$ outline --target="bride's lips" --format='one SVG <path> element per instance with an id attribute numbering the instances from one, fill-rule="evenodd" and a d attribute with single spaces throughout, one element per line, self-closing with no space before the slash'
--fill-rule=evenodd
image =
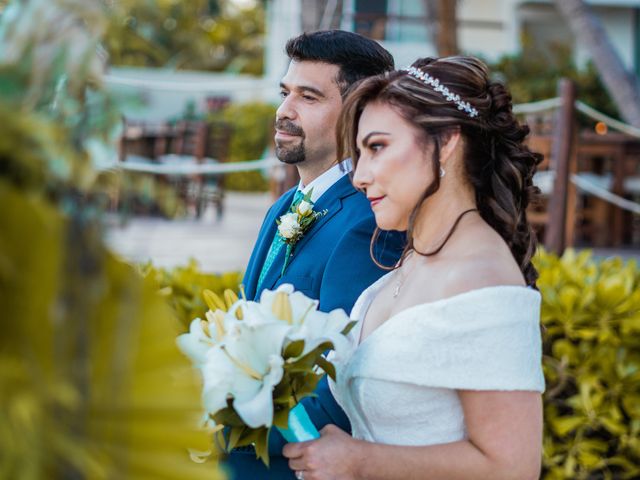
<path id="1" fill-rule="evenodd" d="M 380 196 L 378 197 L 368 197 L 368 199 L 370 202 L 372 208 L 385 198 L 385 196 Z"/>

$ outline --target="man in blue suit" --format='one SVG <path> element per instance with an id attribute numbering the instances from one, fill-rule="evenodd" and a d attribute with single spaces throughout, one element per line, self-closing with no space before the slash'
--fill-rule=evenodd
<path id="1" fill-rule="evenodd" d="M 247 299 L 259 299 L 263 289 L 273 289 L 282 283 L 289 283 L 308 296 L 319 300 L 319 309 L 326 312 L 340 307 L 349 313 L 361 292 L 386 272 L 371 259 L 370 247 L 375 221 L 368 200 L 352 186 L 348 173 L 352 169 L 350 160 L 337 159 L 336 123 L 347 91 L 357 80 L 393 69 L 393 57 L 374 41 L 353 33 L 341 31 L 321 31 L 293 38 L 287 43 L 286 51 L 291 61 L 287 72 L 280 84 L 282 101 L 276 113 L 276 155 L 284 163 L 296 165 L 301 179 L 299 186 L 285 193 L 270 209 L 266 215 L 246 271 L 244 282 Z M 286 440 L 273 428 L 269 438 L 270 469 L 266 468 L 249 447 L 239 448 L 231 452 L 225 464 L 234 480 L 274 479 L 293 479 L 294 475 L 281 453 Z M 303 404 L 317 429 L 321 429 L 329 423 L 350 432 L 348 419 L 333 398 L 325 378 L 316 389 L 317 397 L 303 399 Z M 289 211 L 293 204 L 298 204 L 302 195 L 313 205 L 313 212 L 327 212 L 314 221 L 293 246 L 292 254 L 287 257 L 287 247 L 276 221 Z M 402 250 L 401 235 L 382 235 L 373 247 L 378 262 L 393 266 Z"/>

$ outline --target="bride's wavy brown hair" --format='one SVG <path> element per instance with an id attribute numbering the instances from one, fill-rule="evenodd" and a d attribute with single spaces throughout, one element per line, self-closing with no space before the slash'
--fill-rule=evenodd
<path id="1" fill-rule="evenodd" d="M 506 242 L 519 265 L 527 285 L 535 286 L 538 274 L 531 261 L 538 243 L 526 215 L 527 206 L 540 191 L 532 183 L 533 175 L 543 156 L 531 151 L 522 143 L 529 131 L 527 125 L 521 125 L 513 114 L 511 95 L 502 83 L 490 81 L 487 66 L 477 58 L 465 56 L 418 59 L 412 66 L 440 80 L 443 85 L 469 103 L 479 112 L 474 119 L 431 86 L 401 70 L 364 79 L 346 98 L 337 129 L 339 158 L 352 157 L 355 168 L 358 158 L 356 139 L 359 120 L 366 105 L 373 102 L 387 103 L 407 121 L 424 134 L 419 140 L 426 145 L 433 144 L 433 181 L 426 189 L 411 215 L 407 234 L 408 242 L 402 258 L 413 248 L 412 234 L 416 215 L 422 203 L 440 188 L 440 149 L 452 131 L 459 130 L 465 140 L 464 163 L 467 177 L 475 192 L 477 207 L 481 216 Z M 372 246 L 380 232 L 376 228 Z"/>

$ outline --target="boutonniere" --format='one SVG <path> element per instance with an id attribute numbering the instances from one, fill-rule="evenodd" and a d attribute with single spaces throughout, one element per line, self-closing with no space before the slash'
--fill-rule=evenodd
<path id="1" fill-rule="evenodd" d="M 286 250 L 285 259 L 281 274 L 283 274 L 288 264 L 291 255 L 296 244 L 300 240 L 313 224 L 316 220 L 327 214 L 328 210 L 326 209 L 320 212 L 315 212 L 313 209 L 314 203 L 311 199 L 312 189 L 296 202 L 293 203 L 287 213 L 283 214 L 276 222 L 278 226 L 278 234 L 286 245 Z"/>

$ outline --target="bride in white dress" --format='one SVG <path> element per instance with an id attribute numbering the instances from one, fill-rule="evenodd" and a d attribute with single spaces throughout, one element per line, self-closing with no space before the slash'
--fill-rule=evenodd
<path id="1" fill-rule="evenodd" d="M 352 437 L 334 426 L 325 427 L 317 441 L 286 445 L 284 452 L 297 478 L 307 480 L 396 479 L 532 479 L 539 478 L 542 436 L 541 393 L 544 389 L 539 318 L 541 297 L 535 287 L 537 274 L 530 261 L 537 244 L 526 219 L 525 209 L 533 195 L 532 176 L 540 157 L 521 144 L 529 130 L 519 124 L 511 112 L 511 98 L 503 86 L 489 81 L 486 66 L 474 57 L 452 57 L 440 59 L 419 59 L 411 68 L 366 80 L 347 98 L 339 127 L 355 165 L 354 184 L 369 197 L 380 230 L 407 230 L 409 245 L 399 265 L 364 292 L 351 312 L 359 322 L 352 332 L 353 348 L 347 356 L 337 359 L 337 381 L 332 390 L 352 422 Z"/>

